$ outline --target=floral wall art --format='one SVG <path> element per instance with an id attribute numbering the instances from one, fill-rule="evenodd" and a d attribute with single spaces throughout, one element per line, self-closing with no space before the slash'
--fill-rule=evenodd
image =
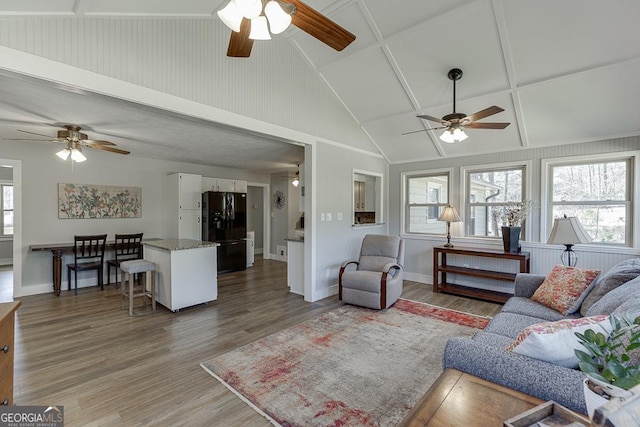
<path id="1" fill-rule="evenodd" d="M 141 218 L 141 187 L 130 187 L 60 183 L 58 183 L 58 219 L 95 219 L 118 218 Z"/>

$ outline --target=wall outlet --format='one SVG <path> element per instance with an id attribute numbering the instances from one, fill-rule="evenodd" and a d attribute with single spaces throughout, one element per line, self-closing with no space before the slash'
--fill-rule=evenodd
<path id="1" fill-rule="evenodd" d="M 332 213 L 327 213 L 326 216 L 326 220 L 328 221 L 332 221 Z"/>
<path id="2" fill-rule="evenodd" d="M 331 270 L 330 269 L 326 269 L 325 273 L 325 277 L 328 278 L 329 278 L 331 274 Z"/>
<path id="3" fill-rule="evenodd" d="M 342 212 L 337 212 L 336 217 L 337 215 L 337 221 L 341 221 L 343 220 L 343 216 Z"/>

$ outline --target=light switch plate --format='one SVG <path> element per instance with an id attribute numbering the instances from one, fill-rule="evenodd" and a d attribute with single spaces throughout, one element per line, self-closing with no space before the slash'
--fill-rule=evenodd
<path id="1" fill-rule="evenodd" d="M 320 219 L 321 221 L 325 221 L 325 213 L 321 213 L 320 215 Z"/>
<path id="2" fill-rule="evenodd" d="M 326 220 L 328 221 L 332 221 L 332 213 L 327 213 L 326 216 Z"/>
<path id="3" fill-rule="evenodd" d="M 337 212 L 336 217 L 337 215 L 337 221 L 342 221 L 343 219 L 343 217 L 342 212 Z"/>

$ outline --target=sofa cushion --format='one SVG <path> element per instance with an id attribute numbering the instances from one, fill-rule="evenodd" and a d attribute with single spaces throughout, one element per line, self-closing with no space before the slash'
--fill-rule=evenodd
<path id="1" fill-rule="evenodd" d="M 516 338 L 521 331 L 528 326 L 539 323 L 544 320 L 543 319 L 521 314 L 499 312 L 482 331 L 504 336 L 512 339 Z"/>
<path id="2" fill-rule="evenodd" d="M 580 317 L 579 313 L 574 313 L 564 316 L 557 311 L 534 301 L 529 298 L 521 297 L 511 297 L 504 305 L 501 311 L 503 312 L 510 313 L 521 314 L 538 318 L 542 320 L 551 321 L 561 320 L 568 317 L 573 318 Z"/>
<path id="3" fill-rule="evenodd" d="M 620 262 L 598 278 L 593 288 L 586 297 L 582 304 L 580 311 L 583 316 L 586 316 L 589 308 L 603 296 L 610 291 L 639 276 L 640 274 L 640 258 L 631 258 Z"/>
<path id="4" fill-rule="evenodd" d="M 607 315 L 572 319 L 565 319 L 554 322 L 546 322 L 535 324 L 525 328 L 505 349 L 510 351 L 561 366 L 574 369 L 578 367 L 579 362 L 575 354 L 575 349 L 584 349 L 574 333 L 578 332 L 582 333 L 588 329 L 610 333 L 612 328 Z"/>
<path id="5" fill-rule="evenodd" d="M 512 340 L 511 338 L 505 336 L 487 332 L 483 331 L 474 334 L 473 340 L 480 343 L 498 348 L 504 348 L 509 345 Z"/>
<path id="6" fill-rule="evenodd" d="M 639 276 L 613 289 L 604 295 L 587 310 L 586 315 L 589 316 L 604 314 L 608 315 L 611 314 L 626 302 L 635 297 L 640 296 L 640 276 Z"/>
<path id="7" fill-rule="evenodd" d="M 583 270 L 578 268 L 561 265 L 556 265 L 533 295 L 532 300 L 558 311 L 564 316 L 578 310 L 582 301 L 586 295 L 586 291 L 602 270 Z"/>

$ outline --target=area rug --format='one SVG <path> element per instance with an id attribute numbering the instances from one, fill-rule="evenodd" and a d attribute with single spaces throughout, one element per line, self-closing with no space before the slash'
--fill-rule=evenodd
<path id="1" fill-rule="evenodd" d="M 400 299 L 388 310 L 374 310 L 346 305 L 200 364 L 203 368 L 275 425 L 288 426 L 393 426 L 399 423 L 425 393 L 442 371 L 441 364 L 444 346 L 448 338 L 454 336 L 470 336 L 487 325 L 488 318 L 408 300 Z"/>

